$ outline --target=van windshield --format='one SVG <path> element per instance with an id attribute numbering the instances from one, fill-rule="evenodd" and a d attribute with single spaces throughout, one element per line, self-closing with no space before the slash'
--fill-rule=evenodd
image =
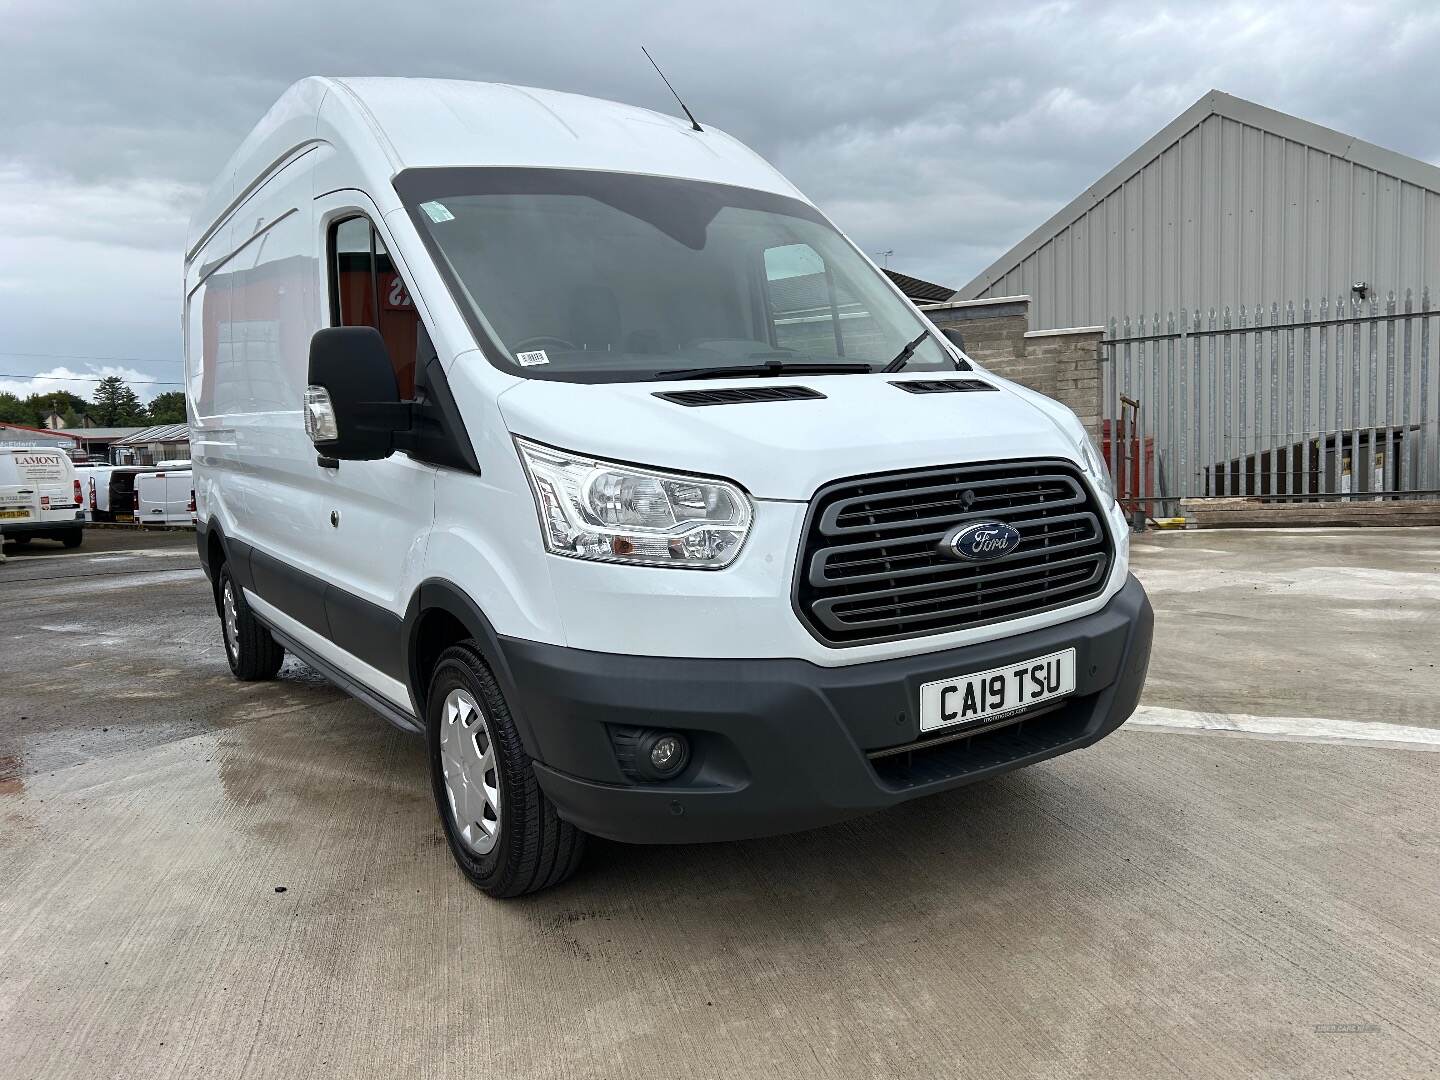
<path id="1" fill-rule="evenodd" d="M 476 335 L 499 365 L 525 376 L 576 381 L 639 381 L 732 368 L 764 373 L 798 365 L 833 365 L 836 370 L 879 370 L 925 330 L 915 313 L 815 209 L 796 199 L 749 189 L 678 179 L 601 172 L 542 169 L 471 168 L 406 170 L 395 178 L 396 187 Z M 954 369 L 949 352 L 932 337 L 918 343 L 906 369 Z"/>

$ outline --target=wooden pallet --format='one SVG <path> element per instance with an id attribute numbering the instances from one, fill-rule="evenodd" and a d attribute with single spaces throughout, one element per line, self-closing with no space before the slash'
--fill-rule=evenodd
<path id="1" fill-rule="evenodd" d="M 1358 496 L 1353 501 L 1329 500 L 1322 502 L 1269 502 L 1254 498 L 1181 499 L 1181 513 L 1199 528 L 1238 527 L 1329 526 L 1333 527 L 1398 526 L 1440 526 L 1440 500 L 1374 501 L 1365 496 Z"/>

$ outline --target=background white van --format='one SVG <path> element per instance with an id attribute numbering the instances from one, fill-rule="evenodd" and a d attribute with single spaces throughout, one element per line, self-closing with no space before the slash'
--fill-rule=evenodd
<path id="1" fill-rule="evenodd" d="M 166 525 L 189 525 L 193 523 L 194 495 L 192 472 L 190 468 L 166 468 L 139 474 L 134 479 L 137 507 L 135 513 L 137 521 L 143 526 Z"/>
<path id="2" fill-rule="evenodd" d="M 78 547 L 83 540 L 84 511 L 81 485 L 71 460 L 63 451 L 44 448 L 0 447 L 0 533 L 5 541 L 23 545 L 35 538 L 59 540 L 67 547 Z"/>
<path id="3" fill-rule="evenodd" d="M 109 511 L 109 480 L 115 466 L 108 463 L 96 463 L 75 464 L 76 475 L 81 484 L 82 501 L 87 521 L 103 520 L 96 515 L 102 509 Z"/>

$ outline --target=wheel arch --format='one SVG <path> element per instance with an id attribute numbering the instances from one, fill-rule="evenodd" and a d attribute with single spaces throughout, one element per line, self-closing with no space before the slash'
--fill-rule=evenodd
<path id="1" fill-rule="evenodd" d="M 416 588 L 404 616 L 403 627 L 407 680 L 416 717 L 424 724 L 426 702 L 431 674 L 440 654 L 451 645 L 467 639 L 473 641 L 499 683 L 526 751 L 532 758 L 539 759 L 539 750 L 499 636 L 479 605 L 457 585 L 444 579 L 432 578 L 424 581 Z"/>

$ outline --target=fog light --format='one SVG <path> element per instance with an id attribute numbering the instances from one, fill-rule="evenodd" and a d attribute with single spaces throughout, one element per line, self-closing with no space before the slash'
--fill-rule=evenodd
<path id="1" fill-rule="evenodd" d="M 683 766 L 688 756 L 685 741 L 679 736 L 672 734 L 664 734 L 655 740 L 650 749 L 649 755 L 650 763 L 659 774 L 667 776 L 679 771 Z"/>
<path id="2" fill-rule="evenodd" d="M 616 754 L 617 762 L 627 777 L 640 782 L 666 781 L 678 777 L 689 764 L 691 753 L 690 743 L 687 735 L 677 732 L 634 727 L 611 726 L 609 730 Z"/>

